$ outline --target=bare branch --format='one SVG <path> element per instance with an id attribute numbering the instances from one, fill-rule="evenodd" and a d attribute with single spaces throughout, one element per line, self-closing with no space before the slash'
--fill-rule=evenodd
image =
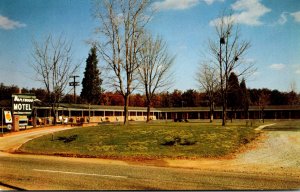
<path id="1" fill-rule="evenodd" d="M 31 53 L 33 60 L 31 64 L 36 73 L 36 78 L 44 84 L 49 96 L 52 94 L 51 103 L 55 103 L 59 102 L 68 84 L 69 76 L 75 73 L 79 69 L 80 64 L 73 64 L 72 59 L 72 43 L 67 41 L 67 39 L 60 36 L 56 41 L 51 34 L 46 37 L 45 42 L 38 42 L 35 40 L 32 41 L 33 49 Z"/>
<path id="2" fill-rule="evenodd" d="M 143 42 L 141 37 L 144 32 L 144 29 L 150 18 L 145 17 L 149 3 L 149 0 L 102 0 L 100 1 L 96 1 L 94 6 L 94 18 L 99 21 L 100 27 L 96 28 L 96 32 L 100 37 L 97 46 L 101 56 L 105 62 L 107 70 L 109 68 L 110 78 L 110 87 L 113 88 L 122 95 L 125 101 L 124 111 L 125 113 L 125 122 L 126 124 L 127 113 L 128 97 L 138 86 L 137 71 L 140 65 L 137 59 L 137 55 L 142 49 Z"/>

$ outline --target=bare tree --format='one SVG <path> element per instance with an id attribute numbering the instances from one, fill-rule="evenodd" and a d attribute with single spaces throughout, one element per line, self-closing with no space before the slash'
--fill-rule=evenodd
<path id="1" fill-rule="evenodd" d="M 290 83 L 290 92 L 288 94 L 288 101 L 289 105 L 297 105 L 299 101 L 299 99 L 297 95 L 297 88 L 296 90 L 297 85 L 295 80 L 292 80 Z"/>
<path id="2" fill-rule="evenodd" d="M 264 110 L 266 106 L 270 103 L 270 96 L 267 92 L 263 90 L 260 94 L 259 96 L 259 100 L 258 102 L 260 110 L 260 119 L 264 120 L 263 121 L 264 124 L 265 113 L 264 115 Z"/>
<path id="3" fill-rule="evenodd" d="M 57 105 L 60 101 L 68 84 L 69 77 L 74 74 L 77 70 L 81 64 L 73 64 L 72 59 L 72 43 L 65 38 L 61 36 L 57 39 L 53 39 L 52 35 L 48 35 L 43 42 L 38 42 L 35 40 L 33 40 L 33 48 L 31 54 L 33 60 L 31 64 L 36 73 L 37 80 L 43 83 L 46 89 L 50 102 L 52 106 L 52 111 L 54 118 L 54 123 L 56 123 L 56 113 Z"/>
<path id="4" fill-rule="evenodd" d="M 297 90 L 297 84 L 295 80 L 293 79 L 290 83 L 289 88 L 290 86 L 290 92 L 295 92 L 296 94 Z"/>
<path id="5" fill-rule="evenodd" d="M 155 39 L 152 38 L 151 35 L 145 35 L 145 43 L 139 55 L 139 60 L 141 63 L 140 67 L 138 68 L 138 72 L 141 84 L 144 88 L 145 93 L 146 97 L 147 113 L 147 122 L 151 121 L 150 120 L 150 113 L 151 103 L 154 97 L 156 91 L 163 88 L 166 88 L 171 85 L 171 76 L 170 69 L 174 60 L 174 57 L 171 57 L 168 53 L 166 43 L 159 36 Z"/>
<path id="6" fill-rule="evenodd" d="M 110 87 L 112 87 L 123 96 L 124 102 L 124 124 L 126 124 L 128 120 L 128 115 L 129 95 L 138 87 L 137 75 L 137 71 L 140 66 L 140 62 L 137 61 L 137 54 L 140 52 L 143 45 L 142 36 L 144 32 L 145 25 L 149 22 L 150 16 L 146 14 L 149 3 L 149 0 L 102 0 L 96 2 L 94 6 L 94 17 L 100 22 L 100 27 L 96 29 L 96 33 L 101 35 L 97 44 L 100 54 L 107 65 L 107 69 L 111 72 L 109 77 L 110 81 Z"/>
<path id="7" fill-rule="evenodd" d="M 255 71 L 253 64 L 248 62 L 243 58 L 247 51 L 250 47 L 250 42 L 244 40 L 240 40 L 240 31 L 232 16 L 231 15 L 227 16 L 223 15 L 219 19 L 215 20 L 215 28 L 217 35 L 217 41 L 210 40 L 209 43 L 210 48 L 210 52 L 214 59 L 214 63 L 218 66 L 219 70 L 220 84 L 220 89 L 222 97 L 222 126 L 226 126 L 227 112 L 227 103 L 228 85 L 228 81 L 230 73 L 234 71 L 239 76 L 243 75 L 243 76 L 251 74 Z"/>
<path id="8" fill-rule="evenodd" d="M 206 63 L 202 63 L 197 73 L 196 74 L 196 78 L 197 82 L 199 85 L 200 89 L 204 90 L 205 91 L 209 101 L 210 111 L 210 122 L 213 122 L 214 116 L 213 117 L 214 109 L 214 105 L 217 93 L 219 89 L 219 78 L 214 74 L 217 74 L 217 69 L 210 65 Z"/>

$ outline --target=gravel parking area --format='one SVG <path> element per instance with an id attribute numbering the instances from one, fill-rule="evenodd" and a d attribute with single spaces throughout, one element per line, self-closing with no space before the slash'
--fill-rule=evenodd
<path id="1" fill-rule="evenodd" d="M 261 136 L 256 140 L 245 146 L 243 150 L 231 157 L 216 159 L 179 160 L 166 160 L 170 166 L 176 167 L 195 168 L 206 170 L 212 170 L 228 172 L 235 172 L 259 174 L 288 177 L 289 176 L 300 181 L 300 131 L 277 131 L 266 131 L 262 129 L 266 127 L 265 126 L 257 131 L 262 131 Z"/>

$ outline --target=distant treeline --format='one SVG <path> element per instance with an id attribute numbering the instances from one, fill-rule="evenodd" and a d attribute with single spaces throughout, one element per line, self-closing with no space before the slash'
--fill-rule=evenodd
<path id="1" fill-rule="evenodd" d="M 171 92 L 167 91 L 155 95 L 155 98 L 152 103 L 152 107 L 208 107 L 209 103 L 207 95 L 205 93 L 190 89 L 183 92 L 176 89 Z M 286 92 L 281 92 L 277 90 L 272 90 L 265 88 L 261 89 L 247 89 L 248 93 L 248 100 L 250 106 L 266 105 L 300 105 L 300 94 L 295 93 L 294 91 Z M 6 107 L 11 105 L 11 95 L 14 94 L 19 93 L 20 88 L 15 85 L 7 86 L 0 82 L 0 106 Z M 103 92 L 99 99 L 98 105 L 119 106 L 124 105 L 123 97 L 119 93 L 115 92 Z M 49 105 L 49 96 L 45 90 L 40 88 L 36 89 L 21 88 L 21 93 L 26 94 L 28 93 L 33 94 L 42 102 L 42 105 Z M 146 106 L 145 100 L 145 96 L 138 93 L 130 95 L 129 106 L 142 107 Z M 70 94 L 65 94 L 60 102 L 61 103 L 74 103 L 74 95 Z M 84 103 L 80 96 L 76 96 L 76 104 L 82 104 Z M 221 98 L 216 97 L 215 106 L 221 106 Z"/>

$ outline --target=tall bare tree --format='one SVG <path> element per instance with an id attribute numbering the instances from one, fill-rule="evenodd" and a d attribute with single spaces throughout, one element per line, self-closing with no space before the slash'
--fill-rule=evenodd
<path id="1" fill-rule="evenodd" d="M 48 35 L 45 40 L 40 42 L 33 40 L 33 48 L 31 54 L 33 60 L 31 64 L 36 73 L 36 78 L 44 84 L 46 90 L 49 97 L 49 102 L 52 106 L 52 111 L 54 118 L 54 123 L 56 123 L 56 113 L 58 105 L 57 105 L 60 101 L 68 84 L 69 77 L 74 74 L 77 70 L 81 64 L 74 64 L 72 60 L 72 43 L 62 36 L 61 35 L 58 39 L 54 39 L 52 35 Z"/>
<path id="2" fill-rule="evenodd" d="M 207 96 L 209 101 L 210 111 L 210 122 L 213 122 L 214 116 L 213 117 L 214 109 L 214 105 L 217 94 L 219 89 L 219 85 L 220 85 L 218 76 L 215 74 L 217 74 L 217 70 L 214 66 L 210 66 L 210 65 L 206 63 L 202 63 L 200 66 L 200 67 L 196 74 L 196 79 L 200 89 L 204 90 Z"/>
<path id="3" fill-rule="evenodd" d="M 297 105 L 299 101 L 299 99 L 297 95 L 297 88 L 296 90 L 297 85 L 295 80 L 292 80 L 290 83 L 290 92 L 288 94 L 288 101 L 289 105 Z"/>
<path id="4" fill-rule="evenodd" d="M 139 62 L 141 62 L 139 69 L 138 67 L 138 72 L 141 84 L 144 88 L 145 93 L 146 97 L 147 113 L 147 122 L 151 121 L 150 120 L 150 113 L 151 103 L 155 95 L 156 91 L 161 89 L 166 88 L 171 85 L 172 81 L 171 80 L 171 76 L 170 69 L 175 57 L 170 56 L 167 49 L 166 43 L 159 37 L 154 38 L 150 35 L 144 35 L 145 43 L 139 55 Z"/>
<path id="5" fill-rule="evenodd" d="M 137 55 L 141 50 L 144 43 L 142 37 L 146 25 L 149 21 L 151 17 L 147 13 L 149 5 L 149 0 L 102 0 L 100 1 L 96 1 L 94 6 L 94 17 L 99 21 L 100 25 L 96 30 L 96 33 L 100 35 L 99 41 L 97 43 L 100 54 L 107 65 L 107 69 L 111 72 L 109 77 L 110 81 L 110 87 L 114 87 L 116 91 L 122 95 L 124 100 L 124 124 L 126 124 L 128 120 L 128 115 L 129 95 L 138 87 L 137 75 L 137 71 L 140 66 L 140 62 L 137 61 Z"/>
<path id="6" fill-rule="evenodd" d="M 265 90 L 261 90 L 263 91 L 259 94 L 259 102 L 258 100 L 259 107 L 261 111 L 260 112 L 260 116 L 259 118 L 263 120 L 263 124 L 264 122 L 265 116 L 264 111 L 265 107 L 270 103 L 270 94 L 268 94 Z"/>
<path id="7" fill-rule="evenodd" d="M 214 24 L 217 36 L 216 41 L 212 40 L 209 40 L 210 52 L 214 59 L 214 63 L 218 66 L 219 70 L 220 84 L 220 89 L 222 97 L 222 126 L 226 126 L 227 112 L 227 104 L 228 84 L 229 76 L 232 71 L 236 72 L 238 76 L 252 74 L 255 70 L 253 63 L 246 62 L 244 58 L 246 52 L 250 47 L 250 42 L 240 39 L 241 36 L 239 28 L 235 22 L 233 15 L 225 16 L 225 11 L 220 18 L 216 19 Z"/>

